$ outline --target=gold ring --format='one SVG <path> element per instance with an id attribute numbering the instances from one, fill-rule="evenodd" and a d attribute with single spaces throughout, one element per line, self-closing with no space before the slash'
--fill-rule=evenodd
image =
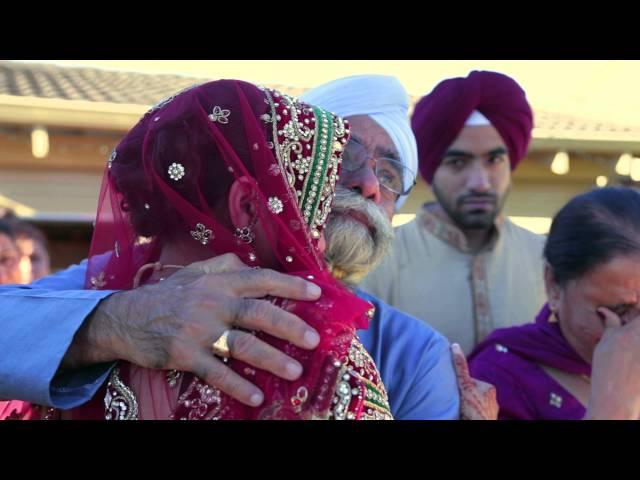
<path id="1" fill-rule="evenodd" d="M 230 358 L 231 356 L 229 347 L 228 342 L 228 336 L 232 329 L 226 329 L 222 334 L 216 341 L 212 343 L 211 348 L 214 355 L 225 358 Z"/>

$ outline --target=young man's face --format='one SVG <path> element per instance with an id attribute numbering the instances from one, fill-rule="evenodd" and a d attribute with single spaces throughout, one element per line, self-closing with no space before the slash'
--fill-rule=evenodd
<path id="1" fill-rule="evenodd" d="M 440 205 L 455 224 L 462 229 L 488 229 L 493 225 L 496 217 L 500 214 L 508 193 L 511 181 L 511 171 L 507 147 L 495 128 L 489 124 L 481 126 L 466 126 L 446 151 L 442 161 L 435 173 L 432 184 L 433 191 Z"/>

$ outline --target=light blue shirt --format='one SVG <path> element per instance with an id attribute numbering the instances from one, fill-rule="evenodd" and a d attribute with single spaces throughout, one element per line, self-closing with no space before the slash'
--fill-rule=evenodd
<path id="1" fill-rule="evenodd" d="M 20 399 L 64 409 L 80 405 L 92 398 L 105 380 L 113 364 L 102 364 L 74 370 L 58 371 L 59 366 L 76 332 L 102 299 L 110 295 L 114 291 L 83 290 L 86 269 L 86 261 L 28 285 L 8 285 L 0 287 L 0 327 L 0 397 L 4 399 Z M 377 311 L 368 329 L 357 332 L 361 341 L 376 363 L 387 390 L 393 415 L 397 419 L 457 419 L 459 410 L 459 396 L 448 341 L 424 323 L 391 307 L 363 292 L 357 292 L 360 296 L 375 304 Z"/>
<path id="2" fill-rule="evenodd" d="M 112 364 L 103 364 L 75 370 L 58 371 L 61 362 L 76 332 L 102 299 L 110 295 L 113 291 L 83 290 L 86 261 L 28 285 L 5 285 L 0 287 L 0 399 L 18 399 L 65 409 L 81 405 L 90 399 L 104 382 Z"/>
<path id="3" fill-rule="evenodd" d="M 459 392 L 448 340 L 425 323 L 388 305 L 375 297 L 359 289 L 358 295 L 374 304 L 376 311 L 368 329 L 358 331 L 359 338 L 375 362 L 387 391 L 393 416 L 398 420 L 435 420 L 458 419 L 460 407 Z"/>

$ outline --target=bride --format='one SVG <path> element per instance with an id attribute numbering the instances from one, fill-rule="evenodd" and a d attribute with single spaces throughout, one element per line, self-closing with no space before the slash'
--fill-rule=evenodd
<path id="1" fill-rule="evenodd" d="M 387 396 L 376 367 L 356 337 L 355 330 L 365 328 L 372 313 L 372 305 L 354 295 L 330 276 L 323 258 L 324 240 L 322 231 L 330 211 L 340 168 L 342 151 L 349 138 L 348 124 L 333 114 L 280 93 L 235 80 L 221 80 L 195 86 L 157 104 L 132 128 L 112 153 L 103 178 L 86 279 L 86 288 L 117 290 L 136 288 L 162 281 L 180 269 L 203 269 L 202 260 L 233 253 L 252 268 L 267 268 L 300 276 L 319 285 L 323 295 L 315 302 L 293 301 L 274 298 L 265 299 L 301 318 L 320 333 L 321 342 L 315 350 L 308 351 L 265 334 L 237 327 L 219 332 L 216 338 L 203 338 L 218 359 L 262 390 L 265 399 L 260 407 L 247 406 L 187 372 L 146 369 L 121 361 L 112 371 L 108 382 L 90 403 L 66 412 L 41 412 L 47 418 L 95 419 L 391 419 Z M 286 381 L 267 371 L 254 369 L 237 357 L 240 346 L 250 341 L 264 342 L 264 348 L 277 348 L 302 364 L 303 374 L 295 381 Z"/>

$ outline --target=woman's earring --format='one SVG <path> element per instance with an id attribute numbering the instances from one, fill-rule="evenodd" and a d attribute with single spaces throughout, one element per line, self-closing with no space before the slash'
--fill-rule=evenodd
<path id="1" fill-rule="evenodd" d="M 238 243 L 251 244 L 255 238 L 255 233 L 251 230 L 255 225 L 257 221 L 257 218 L 254 218 L 250 225 L 240 228 L 236 228 L 234 235 L 237 239 Z"/>

